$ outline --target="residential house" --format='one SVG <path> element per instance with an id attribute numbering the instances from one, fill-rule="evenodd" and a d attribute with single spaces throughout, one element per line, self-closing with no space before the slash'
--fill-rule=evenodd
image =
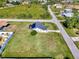
<path id="1" fill-rule="evenodd" d="M 47 30 L 47 27 L 43 25 L 43 24 L 39 22 L 36 22 L 32 24 L 32 26 L 31 24 L 29 28 L 31 28 L 32 29 L 40 32 L 41 31 Z"/>
<path id="2" fill-rule="evenodd" d="M 8 0 L 9 3 L 12 3 L 14 1 L 14 2 L 19 1 L 17 2 L 22 2 L 23 0 Z"/>
<path id="3" fill-rule="evenodd" d="M 8 25 L 7 21 L 0 21 L 0 30 L 1 30 Z"/>
<path id="4" fill-rule="evenodd" d="M 72 9 L 67 9 L 69 8 L 65 9 L 62 13 L 62 16 L 69 17 L 73 17 L 74 13 L 73 15 Z"/>
<path id="5" fill-rule="evenodd" d="M 71 3 L 75 0 L 63 0 L 64 4 L 65 2 L 70 3 Z"/>

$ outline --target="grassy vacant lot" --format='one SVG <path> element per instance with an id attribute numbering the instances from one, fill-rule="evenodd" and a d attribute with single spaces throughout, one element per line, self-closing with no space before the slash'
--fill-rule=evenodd
<path id="1" fill-rule="evenodd" d="M 9 43 L 6 47 L 2 55 L 2 57 L 52 57 L 58 59 L 63 59 L 65 57 L 69 57 L 69 59 L 73 59 L 73 57 L 70 52 L 61 35 L 57 33 L 37 33 L 36 35 L 32 36 L 31 34 L 31 30 L 29 30 L 28 25 L 31 23 L 11 23 L 17 26 L 16 29 L 16 30 L 12 38 Z M 52 26 L 53 28 L 53 25 Z"/>
<path id="2" fill-rule="evenodd" d="M 19 5 L 14 7 L 8 8 L 0 9 L 0 18 L 4 18 L 15 19 L 51 19 L 51 17 L 46 8 L 47 7 L 42 5 L 36 4 L 33 4 L 29 5 Z"/>

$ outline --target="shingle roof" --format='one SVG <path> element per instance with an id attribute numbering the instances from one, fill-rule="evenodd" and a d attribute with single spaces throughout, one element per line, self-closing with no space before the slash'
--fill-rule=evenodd
<path id="1" fill-rule="evenodd" d="M 38 28 L 44 30 L 48 29 L 46 27 L 46 25 L 45 27 L 42 23 L 38 22 L 36 22 L 32 24 L 32 28 Z"/>
<path id="2" fill-rule="evenodd" d="M 0 27 L 4 26 L 8 24 L 6 21 L 0 21 Z"/>

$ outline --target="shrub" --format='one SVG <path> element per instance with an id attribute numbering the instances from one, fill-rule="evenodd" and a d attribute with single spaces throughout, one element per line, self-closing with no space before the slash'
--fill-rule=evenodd
<path id="1" fill-rule="evenodd" d="M 37 33 L 37 31 L 33 30 L 31 33 L 32 36 L 35 36 Z"/>
<path id="2" fill-rule="evenodd" d="M 70 58 L 66 56 L 66 57 L 63 58 L 65 59 L 70 59 Z"/>

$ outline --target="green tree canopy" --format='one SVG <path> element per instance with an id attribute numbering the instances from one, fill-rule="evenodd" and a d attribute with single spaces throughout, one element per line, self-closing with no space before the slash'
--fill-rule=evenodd
<path id="1" fill-rule="evenodd" d="M 0 0 L 0 7 L 2 7 L 4 2 L 6 1 L 4 0 Z"/>

